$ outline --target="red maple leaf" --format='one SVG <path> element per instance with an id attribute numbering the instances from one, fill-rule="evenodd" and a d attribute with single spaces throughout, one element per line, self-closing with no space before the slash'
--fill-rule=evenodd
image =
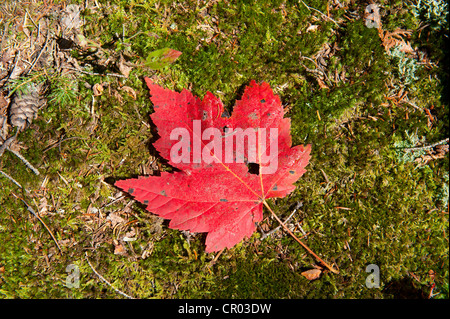
<path id="1" fill-rule="evenodd" d="M 219 251 L 226 247 L 230 248 L 246 237 L 250 237 L 256 229 L 256 224 L 262 220 L 263 205 L 267 206 L 266 199 L 274 197 L 284 197 L 295 189 L 295 183 L 305 171 L 310 157 L 310 145 L 291 147 L 290 118 L 284 118 L 284 112 L 279 97 L 274 95 L 268 83 L 257 84 L 254 80 L 246 89 L 241 100 L 236 101 L 231 117 L 223 116 L 224 110 L 223 103 L 209 91 L 202 101 L 186 90 L 179 93 L 161 87 L 153 83 L 149 78 L 144 78 L 149 88 L 155 112 L 151 116 L 153 122 L 157 127 L 160 138 L 153 144 L 156 149 L 171 165 L 179 170 L 173 173 L 162 172 L 160 176 L 153 176 L 117 181 L 115 185 L 132 195 L 139 201 L 147 206 L 147 210 L 166 219 L 170 219 L 170 228 L 195 232 L 207 232 L 206 243 L 206 252 Z M 179 156 L 180 144 L 190 153 Z M 247 135 L 241 134 L 239 143 L 237 135 L 245 131 Z M 175 132 L 185 132 L 176 138 Z"/>

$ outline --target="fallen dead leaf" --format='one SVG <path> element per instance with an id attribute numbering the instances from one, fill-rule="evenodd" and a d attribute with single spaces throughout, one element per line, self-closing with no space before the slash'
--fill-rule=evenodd
<path id="1" fill-rule="evenodd" d="M 103 84 L 97 83 L 95 85 L 94 83 L 93 90 L 94 96 L 98 96 L 102 95 L 104 89 L 102 85 Z"/>
<path id="2" fill-rule="evenodd" d="M 322 272 L 322 270 L 318 269 L 311 269 L 306 271 L 305 271 L 301 273 L 305 278 L 311 281 L 319 278 Z"/>
<path id="3" fill-rule="evenodd" d="M 317 79 L 319 85 L 321 89 L 329 89 L 329 88 L 321 79 Z"/>
<path id="4" fill-rule="evenodd" d="M 78 5 L 72 4 L 67 6 L 62 15 L 60 19 L 60 23 L 64 31 L 75 30 L 79 29 L 83 24 L 83 22 L 80 15 L 80 8 Z"/>
<path id="5" fill-rule="evenodd" d="M 112 94 L 119 102 L 121 105 L 123 102 L 123 98 L 117 90 L 113 90 Z"/>
<path id="6" fill-rule="evenodd" d="M 114 253 L 115 255 L 119 255 L 126 256 L 127 254 L 126 248 L 120 243 L 116 240 L 114 240 L 114 247 L 115 245 Z"/>
<path id="7" fill-rule="evenodd" d="M 124 64 L 125 61 L 122 55 L 121 54 L 118 66 L 120 72 L 127 78 L 128 78 L 129 74 L 132 69 L 133 68 Z"/>
<path id="8" fill-rule="evenodd" d="M 124 219 L 118 215 L 114 213 L 110 213 L 106 218 L 106 220 L 111 222 L 111 226 L 114 227 L 118 224 L 126 222 L 125 221 L 125 219 Z"/>
<path id="9" fill-rule="evenodd" d="M 131 87 L 127 86 L 123 86 L 121 89 L 128 93 L 128 95 L 130 95 L 135 101 L 136 99 L 136 92 Z"/>
<path id="10" fill-rule="evenodd" d="M 306 30 L 307 34 L 309 32 L 313 32 L 317 30 L 319 26 L 320 25 L 310 25 Z"/>

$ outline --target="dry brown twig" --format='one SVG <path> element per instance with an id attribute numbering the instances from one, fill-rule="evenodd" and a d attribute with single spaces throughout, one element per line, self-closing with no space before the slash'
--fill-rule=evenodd
<path id="1" fill-rule="evenodd" d="M 268 237 L 277 232 L 282 226 L 280 225 L 266 233 L 264 231 L 260 239 L 263 240 Z M 297 211 L 302 205 L 302 204 L 300 201 L 296 206 L 292 213 L 288 216 L 284 222 L 284 224 L 288 223 L 288 222 L 294 215 Z"/>
<path id="2" fill-rule="evenodd" d="M 7 178 L 16 185 L 20 188 L 23 189 L 23 188 L 20 183 L 19 183 L 13 178 L 1 170 L 0 169 L 0 174 L 1 174 Z"/>

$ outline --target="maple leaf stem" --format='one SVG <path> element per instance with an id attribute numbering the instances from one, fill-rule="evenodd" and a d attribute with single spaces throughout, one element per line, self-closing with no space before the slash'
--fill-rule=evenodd
<path id="1" fill-rule="evenodd" d="M 304 248 L 320 262 L 332 272 L 338 275 L 339 271 L 334 268 L 328 264 L 328 263 L 323 260 L 316 254 L 305 244 L 296 236 L 293 233 L 273 211 L 265 200 L 263 202 L 272 215 L 288 233 Z"/>

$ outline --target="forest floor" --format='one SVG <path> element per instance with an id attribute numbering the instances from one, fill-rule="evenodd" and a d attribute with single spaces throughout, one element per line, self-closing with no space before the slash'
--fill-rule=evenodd
<path id="1" fill-rule="evenodd" d="M 151 1 L 137 0 L 5 1 L 0 6 L 0 298 L 448 298 L 448 265 L 449 78 L 448 23 L 444 16 L 430 14 L 432 6 L 447 9 L 443 1 L 425 1 L 418 7 L 415 1 L 379 1 L 375 9 L 366 2 L 340 0 L 320 1 Z M 184 232 L 168 228 L 168 222 L 146 211 L 144 206 L 113 186 L 117 180 L 171 170 L 152 145 L 157 136 L 149 115 L 154 111 L 143 77 L 148 75 L 155 83 L 178 92 L 185 88 L 202 98 L 208 91 L 220 98 L 229 111 L 251 80 L 268 82 L 281 100 L 292 123 L 291 132 L 293 145 L 312 144 L 311 159 L 295 190 L 285 198 L 271 199 L 271 206 L 291 230 L 318 255 L 339 270 L 338 275 L 320 267 L 316 260 L 282 229 L 271 232 L 280 225 L 267 212 L 252 237 L 220 253 L 205 253 L 205 234 Z M 166 47 L 183 53 L 174 61 L 166 62 L 150 54 Z M 369 280 L 379 274 L 379 283 Z"/>

